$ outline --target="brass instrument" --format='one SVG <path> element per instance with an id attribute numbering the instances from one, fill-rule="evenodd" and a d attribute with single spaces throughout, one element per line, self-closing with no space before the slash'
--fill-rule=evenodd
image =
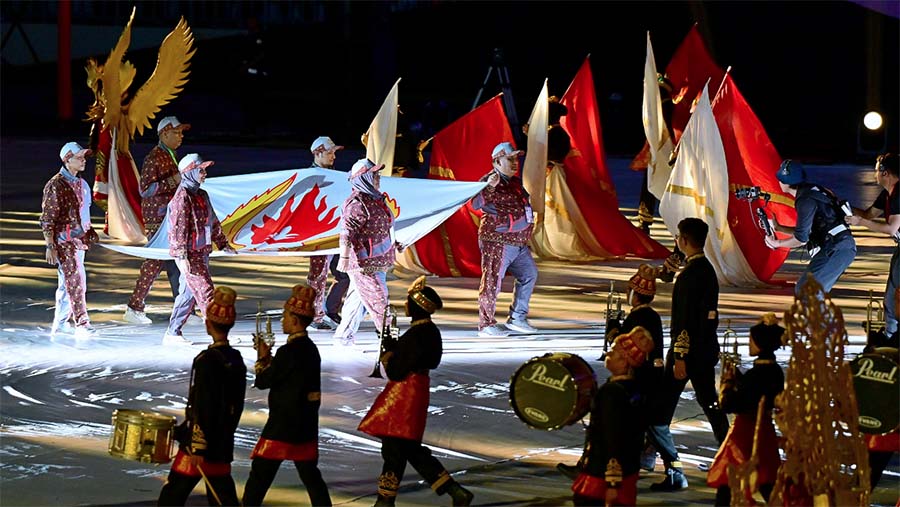
<path id="1" fill-rule="evenodd" d="M 720 407 L 723 403 L 723 399 L 726 391 L 730 389 L 733 385 L 738 372 L 737 368 L 741 363 L 741 357 L 738 351 L 738 347 L 737 332 L 730 327 L 731 319 L 726 320 L 726 328 L 723 334 L 723 341 L 720 353 L 721 368 L 720 381 L 719 401 Z M 727 351 L 729 347 L 729 342 L 731 342 L 731 352 Z"/>
<path id="2" fill-rule="evenodd" d="M 884 329 L 886 327 L 884 303 L 874 298 L 873 290 L 870 289 L 869 294 L 869 301 L 867 305 L 866 320 L 864 325 L 867 335 L 872 332 L 877 332 Z"/>
<path id="3" fill-rule="evenodd" d="M 604 337 L 604 348 L 600 360 L 605 360 L 609 345 L 619 333 L 619 329 L 624 318 L 624 312 L 622 309 L 622 295 L 614 291 L 614 280 L 610 280 L 610 291 L 607 296 L 606 308 L 604 315 L 606 323 L 606 327 Z M 615 310 L 612 309 L 615 304 Z M 614 326 L 609 325 L 614 323 Z"/>
<path id="4" fill-rule="evenodd" d="M 271 349 L 274 345 L 275 341 L 275 337 L 272 329 L 271 316 L 266 315 L 265 331 L 262 330 L 262 316 L 265 315 L 262 310 L 262 304 L 260 300 L 258 303 L 258 311 L 256 315 L 256 331 L 252 334 L 253 338 L 253 349 L 257 351 L 259 342 L 263 342 Z"/>
<path id="5" fill-rule="evenodd" d="M 380 333 L 379 332 L 380 343 L 374 367 L 372 373 L 368 376 L 371 378 L 384 378 L 381 372 L 381 358 L 385 352 L 392 349 L 399 339 L 399 328 L 397 324 L 397 314 L 393 305 L 388 305 L 385 310 Z"/>

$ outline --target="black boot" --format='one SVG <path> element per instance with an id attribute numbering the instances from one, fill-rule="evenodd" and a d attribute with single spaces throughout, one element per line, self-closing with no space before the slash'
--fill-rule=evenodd
<path id="1" fill-rule="evenodd" d="M 374 507 L 395 507 L 396 496 L 385 496 L 378 494 Z"/>
<path id="2" fill-rule="evenodd" d="M 688 488 L 688 483 L 682 469 L 678 468 L 668 468 L 666 471 L 666 478 L 661 482 L 650 485 L 650 491 L 667 492 L 679 491 Z"/>
<path id="3" fill-rule="evenodd" d="M 564 463 L 558 463 L 556 467 L 557 470 L 566 477 L 571 480 L 575 480 L 580 473 L 581 473 L 581 469 L 578 464 L 574 465 L 568 465 Z"/>
<path id="4" fill-rule="evenodd" d="M 452 481 L 447 487 L 445 491 L 452 499 L 452 506 L 469 506 L 474 498 L 474 494 L 460 485 L 459 483 Z"/>

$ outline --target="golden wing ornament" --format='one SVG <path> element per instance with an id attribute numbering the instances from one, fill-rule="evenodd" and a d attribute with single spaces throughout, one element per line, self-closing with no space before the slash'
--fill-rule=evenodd
<path id="1" fill-rule="evenodd" d="M 99 80 L 103 83 L 100 91 L 105 99 L 105 109 L 103 123 L 109 127 L 118 126 L 122 118 L 122 94 L 126 89 L 121 81 L 121 70 L 125 53 L 130 45 L 131 35 L 131 27 L 134 19 L 136 8 L 133 8 L 131 15 L 116 45 L 112 50 L 101 70 Z"/>
<path id="2" fill-rule="evenodd" d="M 188 80 L 190 60 L 196 50 L 193 46 L 194 39 L 190 28 L 182 16 L 174 30 L 164 40 L 160 48 L 157 65 L 152 75 L 137 92 L 134 98 L 127 107 L 127 118 L 123 137 L 133 138 L 136 132 L 142 135 L 145 128 L 151 128 L 150 121 L 162 107 L 176 97 Z"/>

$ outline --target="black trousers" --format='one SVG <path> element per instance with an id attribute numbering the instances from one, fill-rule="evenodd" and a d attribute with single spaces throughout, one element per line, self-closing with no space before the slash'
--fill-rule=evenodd
<path id="1" fill-rule="evenodd" d="M 161 491 L 158 501 L 158 506 L 184 506 L 189 496 L 202 477 L 194 477 L 181 474 L 171 470 L 168 478 Z M 207 476 L 210 484 L 206 484 L 208 504 L 214 506 L 221 505 L 216 500 L 209 488 L 211 484 L 223 506 L 240 506 L 237 496 L 235 483 L 230 475 L 222 476 Z"/>
<path id="2" fill-rule="evenodd" d="M 689 379 L 696 394 L 696 398 L 712 427 L 715 438 L 719 444 L 723 442 L 727 434 L 729 427 L 727 416 L 718 406 L 718 396 L 715 379 L 715 365 L 703 366 L 688 365 L 687 378 L 679 380 L 674 377 L 674 356 L 670 353 L 667 358 L 664 386 L 665 393 L 661 407 L 664 411 L 665 421 L 671 424 L 680 397 Z"/>
<path id="3" fill-rule="evenodd" d="M 325 310 L 327 315 L 339 315 L 344 298 L 348 291 L 350 283 L 349 275 L 347 273 L 337 270 L 337 266 L 339 259 L 339 255 L 333 255 L 330 264 L 330 270 L 334 278 L 334 281 L 329 290 L 325 302 Z"/>
<path id="4" fill-rule="evenodd" d="M 278 471 L 282 461 L 257 457 L 252 460 L 250 475 L 244 489 L 243 500 L 243 506 L 260 506 Z M 306 489 L 312 505 L 317 507 L 322 506 L 330 507 L 332 504 L 328 489 L 317 466 L 317 461 L 312 460 L 308 461 L 293 461 L 299 476 Z"/>
<path id="5" fill-rule="evenodd" d="M 411 464 L 416 471 L 430 484 L 434 484 L 445 470 L 442 464 L 432 455 L 430 450 L 417 441 L 390 437 L 382 437 L 382 445 L 381 452 L 384 462 L 381 474 L 385 475 L 392 472 L 397 478 L 398 482 L 402 480 L 407 463 Z M 435 491 L 439 494 L 443 493 L 442 487 L 440 491 Z"/>
<path id="6" fill-rule="evenodd" d="M 869 450 L 870 478 L 871 489 L 874 490 L 879 482 L 884 470 L 890 461 L 894 453 L 890 452 L 873 451 Z"/>

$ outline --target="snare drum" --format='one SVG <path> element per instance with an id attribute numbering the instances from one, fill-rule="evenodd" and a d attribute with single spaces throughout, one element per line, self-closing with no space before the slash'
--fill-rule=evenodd
<path id="1" fill-rule="evenodd" d="M 516 415 L 529 426 L 537 429 L 554 430 L 573 423 L 585 416 L 590 409 L 591 401 L 597 390 L 595 374 L 587 362 L 577 355 L 565 353 L 548 353 L 543 356 L 532 358 L 517 369 L 510 380 L 510 403 Z"/>
<path id="2" fill-rule="evenodd" d="M 113 432 L 110 438 L 108 452 L 113 456 L 150 463 L 166 463 L 170 462 L 174 442 L 173 431 L 176 421 L 175 417 L 151 412 L 118 409 L 114 411 L 112 417 Z"/>
<path id="3" fill-rule="evenodd" d="M 859 431 L 868 434 L 884 434 L 897 430 L 900 423 L 900 405 L 898 401 L 900 397 L 900 383 L 898 383 L 898 364 L 895 358 L 897 349 L 881 348 L 872 353 L 862 354 L 850 362 L 859 413 Z"/>

